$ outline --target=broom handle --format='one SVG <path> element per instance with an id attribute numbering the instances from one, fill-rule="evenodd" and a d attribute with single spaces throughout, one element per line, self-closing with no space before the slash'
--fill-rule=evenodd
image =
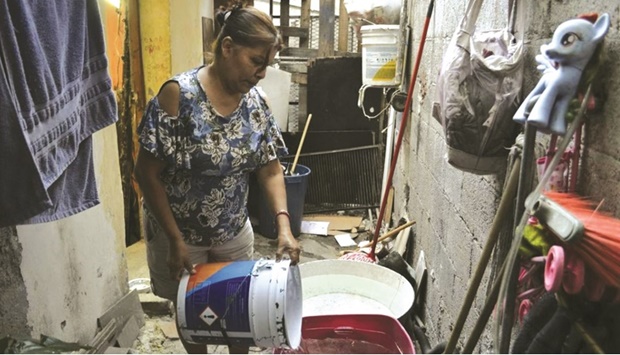
<path id="1" fill-rule="evenodd" d="M 576 130 L 582 124 L 587 105 L 591 93 L 592 83 L 588 87 L 578 113 L 573 122 L 569 127 L 564 137 L 557 148 L 556 152 L 548 168 L 544 173 L 538 184 L 525 201 L 525 210 L 522 214 L 520 222 L 515 231 L 511 247 L 506 257 L 508 261 L 507 267 L 502 276 L 502 281 L 498 303 L 497 315 L 502 315 L 505 310 L 506 302 L 514 302 L 507 297 L 510 280 L 510 276 L 514 272 L 519 248 L 522 238 L 524 229 L 527 223 L 528 218 L 534 204 L 540 197 L 544 188 L 561 159 L 563 154 Z M 501 320 L 498 319 L 494 332 L 495 341 L 497 346 L 498 341 L 501 337 Z M 505 317 L 497 317 L 502 319 Z"/>
<path id="2" fill-rule="evenodd" d="M 449 340 L 444 351 L 445 354 L 453 353 L 466 320 L 476 295 L 481 281 L 486 269 L 494 248 L 499 237 L 499 233 L 504 224 L 505 219 L 510 216 L 510 212 L 517 190 L 519 178 L 521 159 L 517 157 L 513 164 L 509 178 L 503 193 L 483 250 L 472 278 L 469 280 L 467 293 Z"/>
<path id="3" fill-rule="evenodd" d="M 564 152 L 567 148 L 577 128 L 581 126 L 587 105 L 591 92 L 591 84 L 590 84 L 585 95 L 578 113 L 574 121 L 560 143 L 552 160 L 549 169 L 546 170 L 541 180 L 534 191 L 528 197 L 525 204 L 528 211 L 531 211 L 532 207 L 542 193 L 545 186 L 551 177 L 553 171 L 557 166 L 562 158 Z"/>
<path id="4" fill-rule="evenodd" d="M 485 328 L 497 302 L 501 282 L 501 278 L 496 278 L 489 294 L 486 300 L 479 317 L 475 324 L 473 329 L 462 350 L 462 354 L 472 354 L 474 349 L 478 342 L 481 335 Z M 498 274 L 501 275 L 506 267 L 507 259 L 505 259 Z"/>
<path id="5" fill-rule="evenodd" d="M 290 172 L 291 176 L 294 173 L 298 160 L 301 151 L 305 138 L 312 116 L 312 114 L 309 114 L 305 124 L 304 130 L 294 159 Z"/>
<path id="6" fill-rule="evenodd" d="M 380 242 L 394 235 L 411 226 L 415 224 L 416 223 L 415 221 L 411 221 L 404 224 L 384 234 L 379 238 L 378 237 L 377 242 Z"/>
<path id="7" fill-rule="evenodd" d="M 580 152 L 582 137 L 582 123 L 576 130 L 574 141 L 574 150 L 573 154 L 568 187 L 568 192 L 575 192 L 577 182 L 579 165 L 580 157 Z"/>
<path id="8" fill-rule="evenodd" d="M 404 224 L 384 234 L 377 239 L 377 242 L 381 242 L 386 239 L 390 237 L 415 224 L 417 223 L 415 221 L 411 221 Z"/>

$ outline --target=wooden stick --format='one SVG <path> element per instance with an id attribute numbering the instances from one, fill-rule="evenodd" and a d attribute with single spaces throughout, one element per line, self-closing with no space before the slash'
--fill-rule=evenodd
<path id="1" fill-rule="evenodd" d="M 113 318 L 103 327 L 88 344 L 88 350 L 84 349 L 80 350 L 80 353 L 93 354 L 101 354 L 109 347 L 114 343 L 117 337 L 120 330 L 120 326 L 117 318 Z"/>
<path id="2" fill-rule="evenodd" d="M 392 185 L 388 190 L 388 198 L 387 202 L 385 216 L 385 220 L 387 221 L 388 225 L 392 219 L 393 206 L 394 196 L 394 188 Z"/>
<path id="3" fill-rule="evenodd" d="M 291 176 L 294 173 L 298 160 L 300 154 L 305 138 L 312 116 L 312 114 L 309 114 L 306 122 L 305 125 L 299 145 L 290 172 Z"/>
<path id="4" fill-rule="evenodd" d="M 416 223 L 415 221 L 411 221 L 404 224 L 386 233 L 380 237 L 378 238 L 377 242 L 380 242 L 392 236 L 409 227 L 415 224 Z"/>
<path id="5" fill-rule="evenodd" d="M 387 239 L 388 238 L 415 224 L 416 223 L 415 221 L 411 221 L 404 224 L 388 232 L 387 232 L 378 238 L 377 243 Z M 370 247 L 371 245 L 370 244 L 364 247 L 365 248 Z M 361 248 L 359 247 L 355 250 L 359 251 Z M 345 251 L 345 253 L 348 252 L 353 252 L 351 251 Z"/>

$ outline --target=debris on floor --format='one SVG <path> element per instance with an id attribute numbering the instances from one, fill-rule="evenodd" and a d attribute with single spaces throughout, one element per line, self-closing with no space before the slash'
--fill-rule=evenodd
<path id="1" fill-rule="evenodd" d="M 147 289 L 141 288 L 139 295 L 140 302 L 144 311 L 144 317 L 145 323 L 131 349 L 134 353 L 182 354 L 186 353 L 177 333 L 172 302 L 154 295 Z M 339 246 L 334 238 L 307 234 L 301 234 L 298 239 L 302 246 L 301 263 L 305 262 L 324 259 L 333 259 L 338 257 Z M 259 234 L 255 234 L 255 259 L 266 258 L 275 258 L 275 253 L 277 246 L 277 240 L 264 237 Z M 129 270 L 130 280 L 148 277 L 148 268 L 144 267 L 146 260 L 145 250 L 132 250 L 131 257 L 138 260 L 127 260 L 134 270 Z M 229 352 L 226 345 L 207 345 L 207 352 L 225 354 Z M 273 349 L 250 347 L 250 353 L 272 353 Z M 130 247 L 131 249 L 145 248 L 144 242 Z"/>
<path id="2" fill-rule="evenodd" d="M 300 259 L 300 264 L 325 259 L 338 259 L 344 250 L 354 248 L 359 250 L 359 242 L 369 242 L 372 238 L 373 229 L 370 221 L 361 216 L 316 214 L 318 215 L 305 215 L 303 220 L 311 222 L 327 222 L 326 236 L 303 233 L 297 238 L 302 248 Z M 172 302 L 158 297 L 150 293 L 150 289 L 140 289 L 139 297 L 144 313 L 145 324 L 130 349 L 136 353 L 172 353 L 179 354 L 186 353 L 179 337 L 175 322 L 174 309 Z M 254 245 L 255 249 L 254 259 L 266 258 L 270 259 L 274 258 L 277 245 L 277 239 L 267 238 L 256 232 Z M 130 271 L 130 280 L 148 277 L 148 268 L 144 267 L 146 260 L 145 250 L 132 253 L 142 260 L 134 261 L 127 261 L 139 272 L 134 274 Z M 207 352 L 224 354 L 229 352 L 227 346 L 221 345 L 207 345 Z M 350 246 L 342 246 L 337 240 L 336 235 L 345 235 L 354 243 Z M 250 347 L 250 353 L 273 353 L 274 349 L 268 348 Z M 137 287 L 145 288 L 136 281 Z M 388 238 L 384 241 L 391 241 L 395 238 Z M 396 237 L 396 233 L 392 233 L 391 237 Z M 145 248 L 143 243 L 138 248 Z M 379 243 L 379 250 L 383 244 Z"/>
<path id="3" fill-rule="evenodd" d="M 133 346 L 137 353 L 164 354 L 182 354 L 186 352 L 181 342 L 177 339 L 171 339 L 167 337 L 161 327 L 161 323 L 170 322 L 174 323 L 174 318 L 171 314 L 166 316 L 160 315 L 151 316 L 147 314 L 145 317 L 145 325 L 141 330 L 141 332 Z"/>
<path id="4" fill-rule="evenodd" d="M 308 222 L 323 222 L 327 224 L 327 233 L 324 235 L 335 235 L 340 234 L 343 232 L 357 233 L 358 230 L 362 224 L 363 218 L 359 216 L 333 215 L 327 215 L 323 214 L 321 215 L 307 215 L 303 217 L 303 221 Z"/>
<path id="5" fill-rule="evenodd" d="M 179 335 L 174 320 L 167 321 L 161 320 L 158 323 L 158 324 L 164 335 L 167 339 L 169 339 L 174 340 L 179 339 Z"/>

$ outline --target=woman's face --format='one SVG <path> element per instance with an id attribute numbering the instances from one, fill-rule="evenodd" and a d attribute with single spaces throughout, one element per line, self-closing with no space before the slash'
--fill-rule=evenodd
<path id="1" fill-rule="evenodd" d="M 223 52 L 224 65 L 226 69 L 225 75 L 227 88 L 232 92 L 239 93 L 246 93 L 262 79 L 266 76 L 266 67 L 273 62 L 276 52 L 274 46 L 267 46 L 249 47 L 236 44 L 231 40 L 224 39 L 223 44 Z"/>

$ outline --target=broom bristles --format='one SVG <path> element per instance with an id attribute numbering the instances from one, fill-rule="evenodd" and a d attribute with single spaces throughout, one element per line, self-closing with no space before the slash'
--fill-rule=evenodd
<path id="1" fill-rule="evenodd" d="M 571 243 L 570 247 L 608 286 L 620 287 L 620 220 L 598 210 L 600 206 L 588 199 L 573 193 L 546 192 L 545 196 L 558 204 L 581 222 L 584 226 L 584 233 L 583 238 Z"/>
<path id="2" fill-rule="evenodd" d="M 599 258 L 597 256 L 593 256 L 591 253 L 584 249 L 574 249 L 575 253 L 583 260 L 589 270 L 595 274 L 593 275 L 589 272 L 587 273 L 587 277 L 596 277 L 600 279 L 604 284 L 615 287 L 619 287 L 619 275 L 599 262 Z"/>
<path id="3" fill-rule="evenodd" d="M 605 247 L 604 243 L 597 242 L 595 243 L 590 240 L 592 239 L 585 239 L 582 244 L 587 247 L 586 250 L 590 251 L 593 256 L 599 255 L 610 255 L 609 259 L 605 260 L 611 265 L 612 262 L 620 262 L 620 258 L 616 255 L 610 254 L 608 252 L 609 249 Z M 609 268 L 615 271 L 618 267 Z"/>

